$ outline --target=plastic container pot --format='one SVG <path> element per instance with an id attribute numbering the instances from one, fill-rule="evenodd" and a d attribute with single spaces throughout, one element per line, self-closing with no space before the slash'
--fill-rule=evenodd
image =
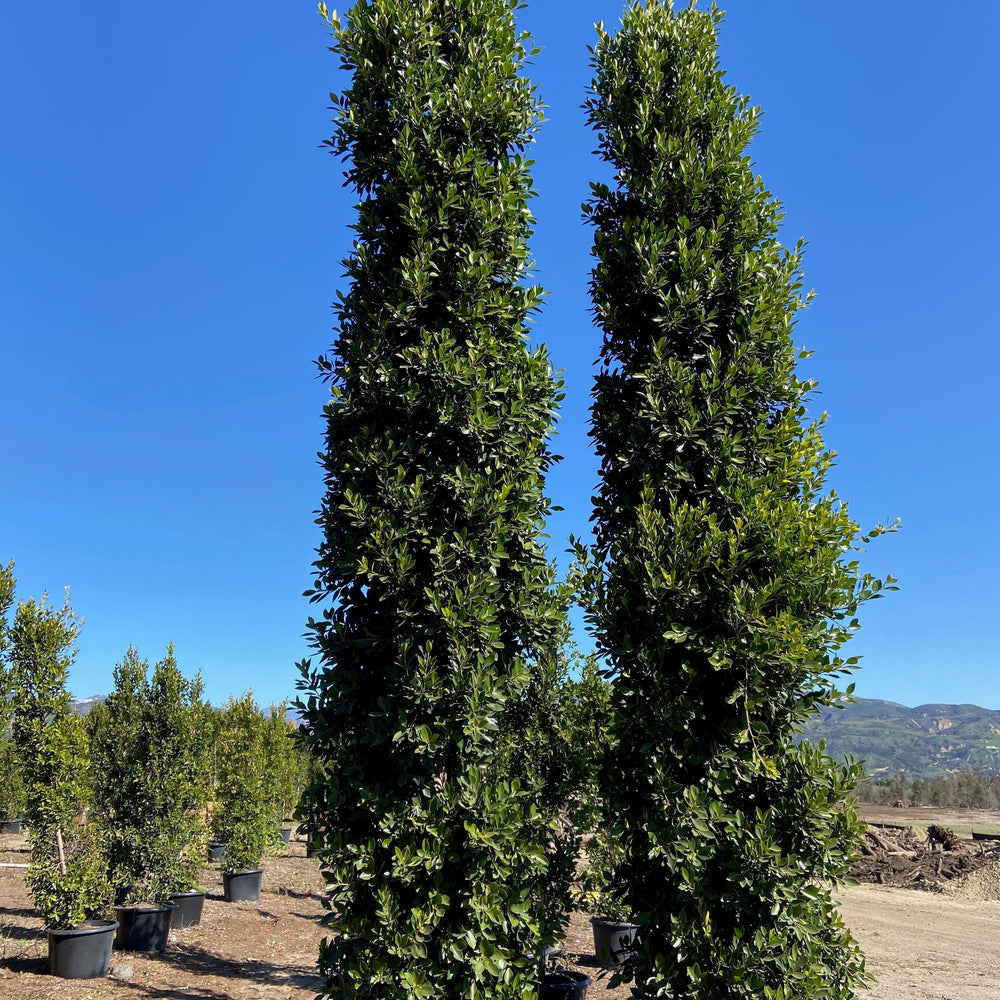
<path id="1" fill-rule="evenodd" d="M 255 901 L 259 899 L 261 892 L 263 869 L 257 868 L 223 874 L 224 894 L 225 900 L 230 902 L 245 901 Z"/>
<path id="2" fill-rule="evenodd" d="M 208 844 L 208 859 L 212 861 L 217 861 L 221 860 L 225 857 L 227 850 L 227 845 L 222 843 L 213 841 Z"/>
<path id="3" fill-rule="evenodd" d="M 109 970 L 111 953 L 118 925 L 117 921 L 91 920 L 77 928 L 69 929 L 47 929 L 50 974 L 67 979 L 91 979 L 106 976 Z"/>
<path id="4" fill-rule="evenodd" d="M 592 917 L 591 921 L 594 939 L 595 955 L 599 963 L 606 968 L 612 969 L 620 967 L 632 954 L 634 949 L 634 941 L 638 925 L 626 922 L 613 921 L 606 918 Z"/>
<path id="5" fill-rule="evenodd" d="M 539 1000 L 585 1000 L 587 987 L 591 984 L 591 978 L 584 973 L 570 970 L 565 970 L 544 975 L 541 980 L 539 988 Z"/>
<path id="6" fill-rule="evenodd" d="M 186 892 L 173 893 L 167 898 L 176 905 L 171 922 L 172 929 L 181 929 L 198 925 L 201 920 L 205 898 L 205 893 L 200 891 L 190 891 Z"/>
<path id="7" fill-rule="evenodd" d="M 167 945 L 173 912 L 177 908 L 175 903 L 166 901 L 147 906 L 126 906 L 114 907 L 118 923 L 118 928 L 115 938 L 115 946 L 121 950 L 146 952 L 163 951 Z"/>

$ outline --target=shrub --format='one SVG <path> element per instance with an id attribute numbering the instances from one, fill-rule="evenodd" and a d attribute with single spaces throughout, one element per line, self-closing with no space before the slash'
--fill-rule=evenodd
<path id="1" fill-rule="evenodd" d="M 14 599 L 15 580 L 12 561 L 5 567 L 0 565 L 0 821 L 15 819 L 21 816 L 26 803 L 22 767 L 13 738 L 12 725 L 14 710 L 14 693 L 11 687 L 12 679 L 6 663 L 7 630 L 8 626 L 7 618 Z"/>
<path id="2" fill-rule="evenodd" d="M 62 859 L 54 852 L 51 843 L 33 837 L 29 868 L 26 880 L 36 907 L 48 928 L 69 929 L 104 911 L 110 901 L 111 887 L 107 877 L 106 858 L 102 848 L 100 832 L 96 826 L 67 826 L 63 844 Z"/>
<path id="3" fill-rule="evenodd" d="M 26 799 L 21 762 L 17 753 L 15 744 L 9 730 L 5 733 L 0 729 L 0 821 L 16 819 L 22 815 L 26 804 Z"/>
<path id="4" fill-rule="evenodd" d="M 595 761 L 588 756 L 588 747 L 575 743 L 571 714 L 576 686 L 568 674 L 577 657 L 568 639 L 569 625 L 565 626 L 562 643 L 553 649 L 553 655 L 537 658 L 529 665 L 531 680 L 519 698 L 510 700 L 500 718 L 496 745 L 487 774 L 489 783 L 515 782 L 542 816 L 550 818 L 550 827 L 542 840 L 546 864 L 522 877 L 522 888 L 527 891 L 532 912 L 539 924 L 538 939 L 546 942 L 560 939 L 572 908 L 571 892 L 580 846 L 581 820 L 587 822 L 589 787 Z"/>
<path id="5" fill-rule="evenodd" d="M 65 686 L 80 624 L 67 599 L 61 608 L 54 608 L 43 598 L 20 603 L 3 640 L 4 688 L 13 696 L 13 736 L 24 777 L 28 831 L 32 852 L 26 881 L 47 927 L 68 928 L 103 908 L 110 900 L 100 834 L 96 827 L 81 829 L 76 824 L 77 815 L 91 803 L 91 774 L 87 735 L 82 718 L 69 712 L 70 698 Z M 0 593 L 0 615 L 3 619 L 12 602 L 14 582 L 11 565 L 7 567 Z"/>
<path id="6" fill-rule="evenodd" d="M 585 845 L 586 863 L 580 881 L 580 890 L 575 900 L 582 910 L 613 921 L 628 922 L 633 916 L 622 899 L 620 867 L 624 859 L 624 852 L 617 840 L 603 827 L 596 831 Z"/>
<path id="7" fill-rule="evenodd" d="M 268 793 L 269 807 L 275 827 L 280 827 L 284 820 L 292 816 L 300 800 L 304 777 L 304 759 L 297 747 L 295 739 L 296 729 L 287 719 L 287 703 L 271 704 L 263 725 L 265 760 L 265 783 Z"/>
<path id="8" fill-rule="evenodd" d="M 31 853 L 26 880 L 34 902 L 48 928 L 71 928 L 106 908 L 111 900 L 111 888 L 107 874 L 107 861 L 100 827 L 96 824 L 81 826 L 78 819 L 91 800 L 89 747 L 84 721 L 76 714 L 67 714 L 52 718 L 38 731 L 34 751 L 37 755 L 37 775 L 46 774 L 44 783 L 30 783 L 30 803 L 27 812 Z"/>

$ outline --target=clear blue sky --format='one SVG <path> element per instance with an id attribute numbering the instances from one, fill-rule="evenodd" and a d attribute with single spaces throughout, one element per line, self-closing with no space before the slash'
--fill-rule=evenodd
<path id="1" fill-rule="evenodd" d="M 0 557 L 16 559 L 21 596 L 70 587 L 74 605 L 86 620 L 70 685 L 79 697 L 109 690 L 113 665 L 131 642 L 152 662 L 173 639 L 184 671 L 202 669 L 213 701 L 250 687 L 265 701 L 293 695 L 314 545 L 324 391 L 309 363 L 331 342 L 331 308 L 354 211 L 336 160 L 317 147 L 330 131 L 327 93 L 344 85 L 311 2 L 142 4 L 103 0 L 70 8 L 8 4 L 0 41 Z M 1000 5 L 833 5 L 776 0 L 732 0 L 721 43 L 729 79 L 764 108 L 763 131 L 752 151 L 767 185 L 787 205 L 786 242 L 807 238 L 806 281 L 819 295 L 798 326 L 799 340 L 817 353 L 806 370 L 822 384 L 817 406 L 830 411 L 827 441 L 840 455 L 832 481 L 863 525 L 900 516 L 904 529 L 878 543 L 867 565 L 900 577 L 902 591 L 869 607 L 852 651 L 865 656 L 857 693 L 909 703 L 969 701 L 1000 708 L 997 376 L 996 291 L 1000 277 L 995 42 L 1000 35 Z M 585 533 L 596 472 L 586 436 L 588 397 L 598 338 L 587 311 L 590 232 L 581 227 L 579 207 L 598 168 L 581 110 L 594 22 L 619 23 L 618 0 L 536 0 L 521 16 L 544 49 L 531 71 L 550 115 L 537 143 L 534 257 L 549 298 L 535 328 L 569 384 L 556 448 L 566 459 L 550 478 L 550 495 L 567 510 L 549 525 L 557 551 L 570 532 Z"/>

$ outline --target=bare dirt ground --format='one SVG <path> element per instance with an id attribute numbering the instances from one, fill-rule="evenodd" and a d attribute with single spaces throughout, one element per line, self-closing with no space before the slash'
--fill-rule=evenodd
<path id="1" fill-rule="evenodd" d="M 862 804 L 857 807 L 858 814 L 868 823 L 884 823 L 904 825 L 925 826 L 931 823 L 940 824 L 950 827 L 960 834 L 967 834 L 973 830 L 988 833 L 1000 833 L 1000 810 L 943 808 L 923 806 L 898 808 L 885 805 L 872 805 Z"/>
<path id="2" fill-rule="evenodd" d="M 1000 902 L 957 899 L 944 894 L 868 885 L 844 888 L 838 892 L 843 917 L 866 953 L 868 970 L 878 981 L 867 995 L 874 1000 L 991 1000 L 1000 993 Z"/>
<path id="3" fill-rule="evenodd" d="M 258 903 L 224 903 L 218 865 L 209 866 L 204 873 L 208 894 L 201 926 L 172 932 L 168 948 L 161 956 L 113 952 L 111 978 L 68 982 L 47 975 L 46 938 L 24 886 L 22 868 L 0 868 L 0 1000 L 183 1000 L 313 1000 L 322 985 L 315 971 L 315 958 L 323 931 L 319 923 L 323 883 L 318 861 L 305 858 L 304 843 L 294 841 L 283 854 L 266 859 L 263 895 Z M 903 888 L 878 883 L 847 887 L 837 892 L 844 916 L 868 957 L 868 970 L 878 981 L 869 994 L 871 1000 L 978 1000 L 1000 996 L 1000 854 L 976 864 L 982 844 L 965 843 L 954 852 L 924 851 L 925 831 L 919 828 L 915 852 L 930 859 L 930 875 Z M 565 940 L 565 963 L 593 977 L 588 1000 L 625 1000 L 630 992 L 627 984 L 609 991 L 610 974 L 596 964 L 588 915 L 574 913 Z M 25 838 L 0 835 L 0 862 L 27 862 Z M 954 858 L 974 858 L 961 869 L 955 862 L 950 878 L 933 874 L 939 858 L 954 853 Z M 893 839 L 903 832 L 877 828 L 874 833 L 890 850 L 912 851 Z M 883 871 L 889 871 L 896 854 L 885 853 Z M 937 811 L 927 822 L 950 819 Z M 875 843 L 873 857 L 884 851 Z"/>

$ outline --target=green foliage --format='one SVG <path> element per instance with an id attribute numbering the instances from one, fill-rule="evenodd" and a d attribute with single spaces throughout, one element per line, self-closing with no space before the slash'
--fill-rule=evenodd
<path id="1" fill-rule="evenodd" d="M 594 655 L 582 656 L 576 652 L 571 659 L 580 672 L 579 679 L 565 678 L 560 692 L 559 705 L 562 738 L 572 756 L 570 768 L 573 782 L 568 811 L 574 827 L 582 833 L 597 830 L 604 816 L 599 777 L 609 761 L 614 748 L 611 726 L 611 685 L 602 675 Z M 621 765 L 627 766 L 627 761 L 620 761 Z"/>
<path id="2" fill-rule="evenodd" d="M 5 733 L 0 727 L 0 821 L 15 819 L 21 816 L 26 804 L 26 797 L 23 776 L 23 768 L 14 742 L 9 732 Z"/>
<path id="3" fill-rule="evenodd" d="M 70 605 L 68 593 L 61 608 L 52 607 L 43 593 L 41 600 L 19 601 L 14 618 L 6 636 L 7 678 L 5 684 L 14 694 L 14 734 L 19 746 L 23 749 L 25 765 L 29 772 L 33 770 L 32 747 L 47 719 L 64 714 L 69 710 L 70 697 L 66 687 L 69 668 L 77 651 L 72 647 L 78 635 L 81 623 Z"/>
<path id="4" fill-rule="evenodd" d="M 89 804 L 89 757 L 86 738 L 79 717 L 69 715 L 69 696 L 65 684 L 75 651 L 72 647 L 81 626 L 67 599 L 61 608 L 55 608 L 43 598 L 19 602 L 5 639 L 4 689 L 9 693 L 12 707 L 11 729 L 27 797 L 26 816 L 40 838 L 48 835 L 55 828 L 71 822 L 78 810 Z"/>
<path id="5" fill-rule="evenodd" d="M 612 738 L 617 747 L 604 774 L 609 828 L 624 852 L 617 878 L 624 903 L 640 925 L 641 950 L 625 972 L 639 997 L 712 998 L 847 998 L 863 980 L 863 958 L 837 915 L 829 887 L 845 874 L 858 828 L 853 813 L 840 807 L 859 775 L 858 767 L 839 768 L 818 747 L 796 745 L 796 730 L 815 708 L 836 699 L 835 678 L 853 664 L 837 652 L 857 627 L 855 613 L 885 585 L 861 572 L 851 550 L 864 543 L 844 504 L 823 486 L 833 458 L 805 407 L 814 384 L 795 375 L 794 316 L 801 307 L 801 245 L 789 252 L 776 241 L 782 210 L 753 172 L 746 150 L 757 128 L 758 110 L 723 81 L 715 37 L 722 13 L 651 0 L 629 4 L 617 35 L 599 29 L 588 118 L 599 134 L 600 156 L 614 169 L 612 184 L 594 184 L 586 212 L 595 229 L 592 295 L 604 345 L 594 393 L 592 433 L 601 462 L 601 486 L 595 501 L 596 542 L 587 571 L 589 616 L 601 655 L 615 676 Z"/>
<path id="6" fill-rule="evenodd" d="M 36 907 L 44 918 L 47 927 L 64 929 L 73 927 L 105 909 L 110 902 L 111 888 L 107 878 L 105 857 L 102 848 L 99 829 L 95 825 L 85 826 L 72 825 L 67 827 L 63 845 L 65 872 L 61 868 L 58 854 L 47 840 L 33 838 L 27 882 Z"/>
<path id="7" fill-rule="evenodd" d="M 218 783 L 216 805 L 218 810 L 213 818 L 213 834 L 217 840 L 228 845 L 222 870 L 231 873 L 258 867 L 273 833 L 274 817 L 266 784 L 267 759 L 265 745 L 265 718 L 248 692 L 238 699 L 230 698 L 223 712 L 218 738 Z"/>
<path id="8" fill-rule="evenodd" d="M 275 826 L 279 827 L 285 819 L 291 817 L 299 802 L 306 775 L 307 765 L 307 755 L 298 749 L 295 738 L 296 728 L 286 719 L 288 703 L 271 704 L 263 725 L 264 750 L 266 762 L 265 771 L 265 785 L 268 794 L 269 808 Z"/>
<path id="9" fill-rule="evenodd" d="M 4 652 L 6 647 L 7 617 L 14 598 L 15 581 L 12 562 L 5 567 L 0 564 L 0 821 L 21 817 L 25 804 L 25 794 L 22 767 L 13 738 L 12 723 L 14 709 L 13 692 L 10 687 L 11 682 Z"/>
<path id="10" fill-rule="evenodd" d="M 576 741 L 580 734 L 575 728 L 580 707 L 577 697 L 582 685 L 570 679 L 570 670 L 584 660 L 569 643 L 569 623 L 564 626 L 563 639 L 550 656 L 538 659 L 531 664 L 531 680 L 519 698 L 509 701 L 499 721 L 499 730 L 486 779 L 492 783 L 514 780 L 543 816 L 552 817 L 550 829 L 543 842 L 546 864 L 523 882 L 538 922 L 540 938 L 547 940 L 560 939 L 572 908 L 571 887 L 576 875 L 576 863 L 580 847 L 580 833 L 589 819 L 597 760 L 589 755 L 590 745 Z"/>
<path id="11" fill-rule="evenodd" d="M 206 726 L 200 676 L 189 681 L 181 674 L 171 645 L 148 677 L 148 665 L 131 646 L 115 669 L 115 688 L 106 701 L 92 709 L 86 720 L 92 736 L 96 800 L 104 822 L 112 883 L 117 887 L 129 887 L 128 902 L 159 900 L 171 893 L 190 890 L 196 886 L 207 840 L 206 804 L 210 731 Z"/>
<path id="12" fill-rule="evenodd" d="M 205 722 L 206 730 L 209 734 L 208 765 L 209 769 L 208 786 L 209 790 L 208 799 L 210 803 L 215 803 L 218 797 L 218 788 L 221 763 L 221 737 L 225 716 L 224 709 L 214 706 L 206 706 Z"/>
<path id="13" fill-rule="evenodd" d="M 27 880 L 37 908 L 48 927 L 71 927 L 109 903 L 99 831 L 95 828 L 81 829 L 75 820 L 91 801 L 90 747 L 82 718 L 69 712 L 69 696 L 65 685 L 80 624 L 67 599 L 61 608 L 53 608 L 45 598 L 18 603 L 13 623 L 7 621 L 15 586 L 11 563 L 3 572 L 0 582 L 0 627 L 3 661 L 0 687 L 12 706 L 12 729 L 16 757 L 22 768 L 25 796 L 25 813 L 32 850 Z"/>
<path id="14" fill-rule="evenodd" d="M 93 796 L 89 742 L 83 720 L 76 713 L 53 716 L 32 733 L 32 765 L 26 777 L 27 806 L 25 812 L 32 836 L 51 845 L 55 829 L 67 830 L 77 819 L 79 814 L 90 806 Z"/>
<path id="15" fill-rule="evenodd" d="M 5 714 L 1 717 L 5 720 L 9 719 L 12 693 L 8 686 L 6 653 L 8 642 L 8 616 L 14 602 L 16 586 L 16 578 L 14 574 L 14 563 L 11 559 L 6 566 L 0 565 L 0 710 Z"/>
<path id="16" fill-rule="evenodd" d="M 309 625 L 320 664 L 303 663 L 305 742 L 318 761 L 319 778 L 307 792 L 303 813 L 307 830 L 323 833 L 331 912 L 320 966 L 334 995 L 500 998 L 530 994 L 533 974 L 525 955 L 550 938 L 535 889 L 544 875 L 554 819 L 531 804 L 534 787 L 495 773 L 491 766 L 504 711 L 527 693 L 534 671 L 547 669 L 561 636 L 564 603 L 539 538 L 548 509 L 543 477 L 553 459 L 547 444 L 559 391 L 544 350 L 526 348 L 527 323 L 542 293 L 528 282 L 531 183 L 524 154 L 539 117 L 539 103 L 520 69 L 530 54 L 514 23 L 518 0 L 379 0 L 356 3 L 342 19 L 328 15 L 336 52 L 353 81 L 334 101 L 333 152 L 349 159 L 346 180 L 359 196 L 354 253 L 345 263 L 350 286 L 335 307 L 340 330 L 331 354 L 317 363 L 332 385 L 326 412 L 325 485 L 313 600 L 326 606 Z"/>
<path id="17" fill-rule="evenodd" d="M 622 900 L 620 888 L 621 878 L 619 870 L 625 855 L 620 843 L 602 827 L 588 840 L 585 847 L 586 863 L 580 882 L 580 889 L 576 897 L 576 902 L 581 910 L 612 921 L 629 922 L 632 915 Z"/>

